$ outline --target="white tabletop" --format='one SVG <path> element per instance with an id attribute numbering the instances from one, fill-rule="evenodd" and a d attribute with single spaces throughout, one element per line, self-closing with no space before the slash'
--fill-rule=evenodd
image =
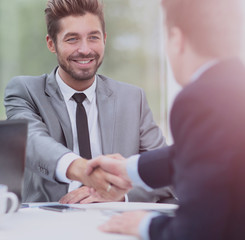
<path id="1" fill-rule="evenodd" d="M 153 208 L 160 209 L 160 206 L 168 212 L 177 208 L 173 205 L 152 205 L 143 204 L 143 205 L 132 203 L 107 203 L 105 204 L 93 204 L 79 205 L 84 210 L 72 212 L 55 212 L 41 209 L 37 207 L 44 204 L 30 204 L 30 207 L 21 209 L 16 213 L 9 216 L 0 217 L 0 240 L 61 240 L 81 239 L 82 240 L 135 240 L 136 238 L 131 236 L 103 233 L 96 228 L 110 218 L 110 216 L 118 211 L 124 211 L 129 210 Z"/>

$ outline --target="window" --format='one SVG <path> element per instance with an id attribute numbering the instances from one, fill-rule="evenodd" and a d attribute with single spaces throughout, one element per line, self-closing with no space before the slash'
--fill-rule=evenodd
<path id="1" fill-rule="evenodd" d="M 163 48 L 164 43 L 162 23 L 162 14 L 159 0 L 104 0 L 107 37 L 106 51 L 103 64 L 98 72 L 119 81 L 127 82 L 141 87 L 145 90 L 150 107 L 153 112 L 154 118 L 161 127 L 165 136 L 167 127 L 166 123 L 167 115 L 168 98 L 167 97 L 168 85 L 166 81 L 165 60 Z M 5 119 L 5 111 L 3 105 L 3 92 L 8 81 L 15 75 L 40 75 L 44 73 L 49 73 L 57 64 L 55 56 L 48 51 L 45 40 L 46 32 L 46 26 L 44 16 L 44 9 L 46 4 L 46 0 L 32 1 L 34 0 L 1 0 L 0 3 L 0 97 L 0 118 Z"/>

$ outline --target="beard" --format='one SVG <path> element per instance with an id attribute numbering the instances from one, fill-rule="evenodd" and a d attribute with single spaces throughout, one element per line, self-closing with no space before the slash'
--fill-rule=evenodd
<path id="1" fill-rule="evenodd" d="M 75 80 L 80 81 L 84 81 L 91 80 L 95 75 L 98 69 L 101 66 L 103 59 L 104 58 L 100 59 L 100 54 L 95 53 L 93 54 L 91 53 L 87 55 L 81 54 L 73 54 L 68 57 L 67 61 L 63 61 L 65 60 L 61 58 L 59 54 L 57 54 L 57 60 L 60 67 L 71 77 Z M 93 62 L 94 60 L 96 64 L 92 67 L 86 69 L 86 68 L 78 70 L 77 70 L 70 65 L 69 62 L 73 61 L 73 59 L 93 59 Z"/>

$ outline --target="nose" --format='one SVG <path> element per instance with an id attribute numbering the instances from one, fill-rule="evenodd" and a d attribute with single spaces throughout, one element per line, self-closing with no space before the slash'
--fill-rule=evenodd
<path id="1" fill-rule="evenodd" d="M 91 52 L 91 50 L 89 44 L 86 40 L 82 40 L 79 45 L 78 48 L 78 50 L 77 51 L 82 54 L 87 55 Z"/>

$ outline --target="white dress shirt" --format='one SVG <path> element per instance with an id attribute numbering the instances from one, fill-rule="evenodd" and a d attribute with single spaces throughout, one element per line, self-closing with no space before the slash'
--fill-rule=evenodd
<path id="1" fill-rule="evenodd" d="M 77 137 L 76 118 L 76 112 L 77 104 L 72 97 L 74 93 L 79 93 L 83 92 L 87 98 L 84 100 L 83 105 L 86 111 L 88 122 L 89 133 L 91 150 L 92 158 L 93 158 L 102 154 L 101 138 L 100 129 L 98 118 L 98 111 L 96 101 L 96 91 L 95 93 L 96 87 L 97 78 L 95 75 L 95 80 L 93 84 L 87 89 L 83 91 L 77 91 L 68 86 L 60 77 L 57 69 L 56 74 L 56 78 L 57 82 L 65 101 L 72 128 L 73 142 L 73 153 L 69 153 L 64 155 L 59 161 L 57 165 L 56 172 L 56 176 L 57 180 L 70 184 L 68 191 L 71 191 L 81 186 L 81 182 L 73 181 L 69 180 L 66 176 L 66 172 L 70 164 L 76 159 L 80 157 Z"/>

